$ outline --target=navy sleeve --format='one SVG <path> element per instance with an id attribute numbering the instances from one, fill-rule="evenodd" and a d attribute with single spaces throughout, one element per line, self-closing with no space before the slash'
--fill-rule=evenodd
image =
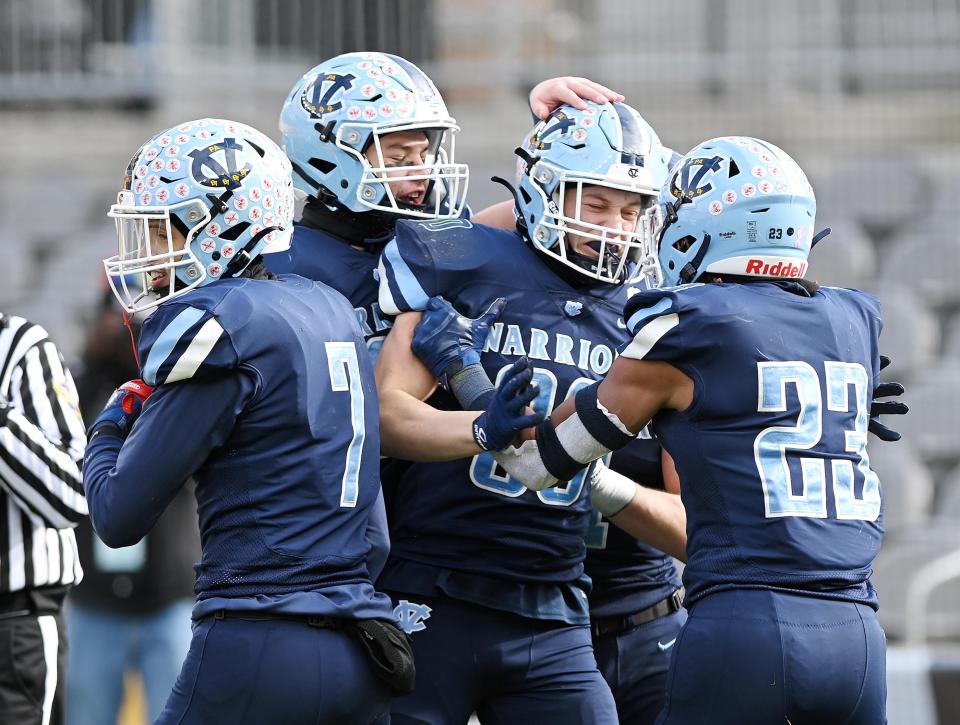
<path id="1" fill-rule="evenodd" d="M 195 380 L 189 383 L 160 387 L 148 400 L 126 441 L 108 434 L 96 435 L 87 447 L 83 468 L 83 482 L 92 523 L 98 535 L 110 547 L 120 547 L 134 544 L 147 534 L 186 480 L 201 468 L 211 452 L 227 440 L 239 415 L 257 388 L 251 376 L 239 372 L 217 379 Z"/>

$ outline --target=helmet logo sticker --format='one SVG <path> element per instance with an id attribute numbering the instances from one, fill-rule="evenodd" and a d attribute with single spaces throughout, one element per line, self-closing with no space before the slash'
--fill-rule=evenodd
<path id="1" fill-rule="evenodd" d="M 222 142 L 212 144 L 190 152 L 189 156 L 194 160 L 191 166 L 191 173 L 195 181 L 206 187 L 232 189 L 241 185 L 243 180 L 251 170 L 251 166 L 248 161 L 241 169 L 237 167 L 236 153 L 243 150 L 243 146 L 233 138 L 225 138 Z M 222 154 L 223 165 L 215 158 L 213 154 Z M 213 176 L 207 176 L 205 171 L 211 172 Z"/>
<path id="2" fill-rule="evenodd" d="M 329 113 L 339 110 L 342 106 L 340 99 L 344 92 L 352 87 L 356 76 L 348 73 L 344 75 L 333 73 L 329 73 L 317 77 L 314 81 L 306 86 L 301 96 L 301 104 L 306 111 L 316 118 L 322 117 L 325 113 Z"/>
<path id="3" fill-rule="evenodd" d="M 683 166 L 675 175 L 670 190 L 674 198 L 686 198 L 692 200 L 709 192 L 713 189 L 713 184 L 703 179 L 706 175 L 715 173 L 720 170 L 722 157 L 718 156 L 708 158 L 700 157 L 692 158 L 686 161 Z"/>
<path id="4" fill-rule="evenodd" d="M 544 122 L 544 129 L 538 133 L 536 131 L 532 136 L 530 142 L 533 147 L 539 150 L 549 150 L 553 144 L 544 140 L 555 133 L 560 133 L 561 136 L 566 134 L 567 130 L 571 127 L 575 125 L 576 121 L 561 111 L 554 114 L 547 122 Z M 551 125 L 546 125 L 551 120 L 556 121 Z"/>

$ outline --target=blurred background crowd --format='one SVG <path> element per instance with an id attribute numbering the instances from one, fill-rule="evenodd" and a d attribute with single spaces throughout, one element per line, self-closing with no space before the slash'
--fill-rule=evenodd
<path id="1" fill-rule="evenodd" d="M 434 79 L 460 126 L 456 159 L 471 164 L 470 202 L 475 210 L 505 197 L 490 175 L 512 175 L 514 147 L 531 124 L 525 94 L 542 78 L 564 74 L 587 76 L 623 93 L 671 147 L 682 153 L 705 138 L 736 133 L 766 138 L 787 150 L 806 170 L 818 198 L 818 227 L 832 226 L 833 234 L 812 252 L 810 277 L 822 283 L 866 289 L 878 295 L 884 307 L 883 351 L 893 358 L 888 377 L 906 383 L 912 413 L 897 424 L 905 438 L 897 444 L 872 443 L 869 453 L 884 486 L 886 537 L 874 580 L 881 597 L 880 617 L 891 645 L 889 659 L 890 722 L 917 725 L 960 721 L 960 252 L 956 224 L 960 194 L 960 0 L 690 0 L 681 4 L 646 0 L 175 0 L 3 0 L 0 4 L 0 310 L 24 315 L 48 328 L 78 379 L 84 415 L 91 419 L 117 383 L 135 376 L 129 335 L 104 280 L 100 259 L 115 253 L 115 232 L 106 215 L 130 156 L 153 131 L 190 118 L 213 116 L 246 122 L 275 137 L 283 98 L 299 76 L 325 58 L 354 49 L 397 53 L 417 63 Z M 81 723 L 98 724 L 123 696 L 122 684 L 110 671 L 134 671 L 121 721 L 133 725 L 145 719 L 144 701 L 163 700 L 150 683 L 175 676 L 189 635 L 186 622 L 198 542 L 192 501 L 187 494 L 140 546 L 111 552 L 99 543 L 88 526 L 79 533 L 86 579 L 71 597 L 72 695 L 87 708 Z"/>

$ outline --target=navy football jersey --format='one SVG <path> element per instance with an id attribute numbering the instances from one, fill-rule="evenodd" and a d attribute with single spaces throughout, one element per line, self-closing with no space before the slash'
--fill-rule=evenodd
<path id="1" fill-rule="evenodd" d="M 403 475 L 391 515 L 392 553 L 381 582 L 386 587 L 408 592 L 413 576 L 423 576 L 425 566 L 440 570 L 441 589 L 448 595 L 533 617 L 579 622 L 587 620 L 583 573 L 585 543 L 593 518 L 583 471 L 564 486 L 531 493 L 501 470 L 488 452 L 466 460 L 411 464 Z M 397 223 L 396 236 L 381 256 L 380 304 L 387 314 L 424 309 L 430 295 L 443 295 L 463 314 L 477 318 L 500 295 L 508 301 L 499 321 L 494 324 L 482 355 L 482 363 L 493 381 L 521 355 L 530 357 L 541 392 L 534 405 L 549 411 L 579 389 L 601 378 L 613 362 L 616 345 L 627 336 L 620 312 L 631 288 L 603 283 L 576 289 L 554 273 L 517 233 L 476 225 L 460 219 Z"/>
<path id="2" fill-rule="evenodd" d="M 375 359 L 384 338 L 392 325 L 392 319 L 382 314 L 378 301 L 378 282 L 376 275 L 380 247 L 371 245 L 358 248 L 337 237 L 319 229 L 296 222 L 290 248 L 286 252 L 264 255 L 266 267 L 276 274 L 288 273 L 323 282 L 338 291 L 351 302 L 371 355 Z"/>
<path id="3" fill-rule="evenodd" d="M 586 537 L 587 551 L 585 569 L 592 582 L 589 600 L 591 615 L 595 618 L 628 615 L 647 608 L 669 596 L 682 585 L 672 558 L 655 548 L 638 540 L 611 523 L 594 510 L 590 529 Z M 610 468 L 650 488 L 664 490 L 660 445 L 645 428 L 634 442 L 612 454 Z"/>
<path id="4" fill-rule="evenodd" d="M 739 587 L 777 589 L 877 605 L 869 579 L 882 536 L 882 507 L 879 480 L 870 467 L 866 448 L 870 401 L 879 370 L 878 338 L 882 327 L 877 299 L 856 290 L 822 288 L 810 297 L 773 283 L 744 284 L 697 284 L 644 292 L 629 300 L 624 313 L 634 338 L 620 352 L 625 357 L 671 363 L 691 378 L 694 384 L 693 404 L 684 412 L 663 410 L 654 417 L 654 430 L 677 464 L 688 521 L 688 562 L 683 575 L 689 603 L 716 590 Z"/>
<path id="5" fill-rule="evenodd" d="M 390 618 L 393 610 L 387 597 L 374 591 L 365 562 L 370 547 L 364 535 L 369 511 L 379 491 L 379 417 L 372 363 L 364 350 L 364 340 L 348 301 L 327 286 L 291 274 L 275 280 L 231 279 L 197 289 L 159 306 L 143 325 L 139 346 L 142 378 L 157 388 L 123 446 L 110 477 L 132 488 L 128 495 L 162 510 L 166 487 L 194 475 L 203 549 L 197 570 L 195 618 L 219 609 L 264 610 L 354 618 Z"/>

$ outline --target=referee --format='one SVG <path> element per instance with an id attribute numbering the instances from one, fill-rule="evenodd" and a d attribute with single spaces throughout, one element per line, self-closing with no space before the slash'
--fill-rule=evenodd
<path id="1" fill-rule="evenodd" d="M 74 384 L 61 356 L 43 328 L 20 317 L 0 314 L 0 723 L 43 725 L 62 723 L 66 642 L 60 609 L 68 589 L 82 578 L 73 528 L 87 513 L 79 465 L 86 441 Z"/>

